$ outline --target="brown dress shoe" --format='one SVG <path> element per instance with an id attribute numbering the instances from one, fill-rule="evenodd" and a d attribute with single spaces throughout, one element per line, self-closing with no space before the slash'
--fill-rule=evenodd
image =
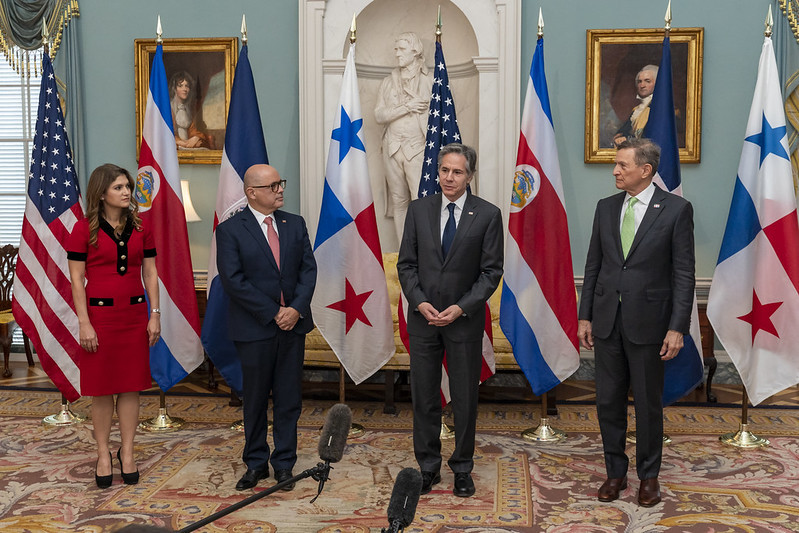
<path id="1" fill-rule="evenodd" d="M 638 504 L 644 507 L 651 507 L 656 505 L 661 502 L 661 497 L 659 483 L 657 478 L 651 478 L 649 479 L 641 480 L 638 495 Z"/>
<path id="2" fill-rule="evenodd" d="M 604 502 L 610 502 L 618 499 L 621 490 L 627 489 L 627 477 L 625 476 L 621 478 L 609 478 L 603 483 L 598 492 L 598 500 Z"/>

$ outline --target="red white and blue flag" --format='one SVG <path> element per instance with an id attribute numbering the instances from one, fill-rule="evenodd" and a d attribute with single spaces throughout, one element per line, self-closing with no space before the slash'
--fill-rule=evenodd
<path id="1" fill-rule="evenodd" d="M 80 373 L 78 363 L 80 348 L 78 336 L 79 326 L 73 303 L 65 244 L 76 222 L 83 217 L 79 187 L 58 95 L 56 81 L 49 55 L 45 53 L 43 59 L 42 77 L 22 232 L 13 287 L 13 316 L 33 344 L 43 369 L 69 402 L 80 398 Z"/>
<path id="2" fill-rule="evenodd" d="M 143 218 L 147 218 L 152 226 L 157 252 L 156 262 L 158 273 L 162 332 L 159 340 L 150 350 L 151 374 L 162 390 L 167 391 L 203 362 L 203 353 L 200 341 L 200 327 L 186 223 L 180 184 L 179 170 L 163 56 L 162 44 L 158 44 L 150 72 L 149 87 L 145 112 L 137 180 L 136 196 Z"/>
<path id="3" fill-rule="evenodd" d="M 441 148 L 449 143 L 462 143 L 457 122 L 453 97 L 450 89 L 447 70 L 442 47 L 440 42 L 436 42 L 434 77 L 429 108 L 423 168 L 418 193 L 418 198 L 440 193 L 441 189 L 438 178 L 438 158 Z M 483 360 L 481 369 L 480 384 L 495 374 L 495 356 L 493 348 L 493 337 L 490 308 L 487 302 L 485 311 L 486 317 L 482 347 Z M 409 304 L 401 292 L 398 308 L 398 321 L 400 337 L 406 349 L 410 353 L 406 319 Z M 445 354 L 442 370 L 441 391 L 442 405 L 448 404 L 451 398 L 446 358 Z"/>
<path id="4" fill-rule="evenodd" d="M 796 348 L 799 344 L 799 253 L 799 225 L 780 84 L 771 38 L 766 36 L 759 61 L 758 73 L 728 219 L 709 295 L 707 313 L 717 336 L 738 370 L 752 404 L 756 405 L 772 395 L 799 383 L 799 358 Z"/>
<path id="5" fill-rule="evenodd" d="M 314 248 L 317 265 L 317 283 L 311 306 L 317 327 L 354 382 L 359 384 L 380 369 L 395 353 L 393 323 L 390 307 L 363 137 L 363 125 L 354 57 L 356 48 L 353 42 L 348 52 L 329 150 L 320 215 Z"/>
<path id="6" fill-rule="evenodd" d="M 553 122 L 544 67 L 543 38 L 539 38 L 533 56 L 522 119 L 509 218 L 509 237 L 506 244 L 504 273 L 500 312 L 500 325 L 513 348 L 514 356 L 536 395 L 542 395 L 573 374 L 580 365 L 577 331 L 577 303 L 566 213 Z"/>
<path id="7" fill-rule="evenodd" d="M 228 299 L 218 275 L 215 231 L 218 224 L 234 215 L 247 206 L 243 188 L 243 177 L 249 167 L 256 164 L 269 164 L 252 71 L 248 57 L 248 47 L 244 43 L 240 53 L 233 81 L 217 195 L 208 272 L 207 305 L 202 328 L 202 345 L 226 382 L 240 398 L 243 394 L 242 370 L 234 344 L 228 337 L 227 326 Z"/>
<path id="8" fill-rule="evenodd" d="M 681 178 L 672 82 L 672 67 L 670 49 L 670 38 L 666 36 L 663 42 L 662 57 L 650 107 L 650 115 L 644 130 L 644 137 L 651 139 L 661 147 L 660 163 L 653 181 L 663 189 L 683 197 Z M 697 300 L 694 294 L 689 334 L 684 337 L 684 345 L 675 358 L 666 361 L 664 365 L 664 375 L 663 404 L 668 405 L 680 399 L 702 382 L 704 375 L 704 371 L 698 313 Z"/>

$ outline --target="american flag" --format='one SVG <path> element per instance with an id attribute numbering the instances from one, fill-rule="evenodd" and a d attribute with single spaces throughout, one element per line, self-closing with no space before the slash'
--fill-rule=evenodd
<path id="1" fill-rule="evenodd" d="M 57 90 L 55 77 L 49 56 L 45 52 L 36 126 L 21 239 L 13 288 L 13 313 L 16 321 L 33 343 L 43 369 L 68 401 L 74 401 L 80 397 L 80 382 L 77 356 L 80 347 L 77 335 L 79 328 L 73 305 L 65 244 L 74 224 L 83 217 L 82 202 Z"/>
<path id="2" fill-rule="evenodd" d="M 438 180 L 438 157 L 442 146 L 452 143 L 461 143 L 461 138 L 457 122 L 453 97 L 450 90 L 449 81 L 441 43 L 436 41 L 434 77 L 429 111 L 423 169 L 418 192 L 419 198 L 441 192 Z M 495 359 L 490 308 L 486 302 L 486 320 L 482 346 L 483 361 L 480 380 L 481 384 L 495 373 Z M 399 305 L 399 327 L 401 340 L 410 353 L 406 320 L 408 304 L 406 298 L 401 293 Z M 450 402 L 449 382 L 445 355 L 442 371 L 441 394 L 443 405 Z"/>

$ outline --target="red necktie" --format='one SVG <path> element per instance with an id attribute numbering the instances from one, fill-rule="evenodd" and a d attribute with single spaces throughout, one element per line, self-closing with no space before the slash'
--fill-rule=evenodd
<path id="1" fill-rule="evenodd" d="M 273 255 L 279 271 L 280 268 L 280 247 L 279 238 L 277 233 L 273 226 L 273 221 L 271 217 L 267 216 L 264 221 L 267 225 L 267 237 L 268 243 Z M 284 297 L 281 290 L 281 305 L 285 305 Z"/>

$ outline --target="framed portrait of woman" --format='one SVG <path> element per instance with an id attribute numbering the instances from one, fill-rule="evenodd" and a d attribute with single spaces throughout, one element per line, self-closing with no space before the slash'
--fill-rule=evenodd
<path id="1" fill-rule="evenodd" d="M 164 39 L 162 43 L 164 64 L 168 86 L 173 127 L 179 163 L 188 164 L 220 164 L 224 142 L 232 84 L 238 53 L 238 38 L 204 38 Z M 138 160 L 142 139 L 142 133 L 150 75 L 150 70 L 157 46 L 155 39 L 135 39 L 136 151 Z"/>
<path id="2" fill-rule="evenodd" d="M 651 99 L 662 55 L 663 29 L 613 29 L 609 30 L 587 30 L 586 72 L 585 163 L 610 163 L 614 161 L 616 146 L 629 137 L 640 137 L 648 119 Z M 670 47 L 672 62 L 672 82 L 680 159 L 682 163 L 700 163 L 703 42 L 703 28 L 671 28 L 670 33 Z"/>

